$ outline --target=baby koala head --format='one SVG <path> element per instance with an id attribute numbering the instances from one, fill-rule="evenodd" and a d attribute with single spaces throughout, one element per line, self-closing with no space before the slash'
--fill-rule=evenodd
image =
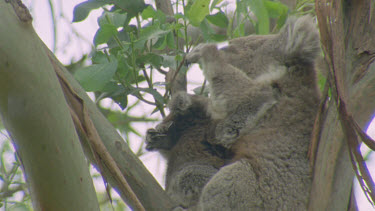
<path id="1" fill-rule="evenodd" d="M 219 51 L 216 44 L 210 43 L 202 43 L 198 45 L 193 49 L 193 50 L 186 55 L 186 61 L 188 64 L 193 63 L 199 63 L 203 61 L 205 62 L 216 61 L 219 59 L 220 55 Z"/>

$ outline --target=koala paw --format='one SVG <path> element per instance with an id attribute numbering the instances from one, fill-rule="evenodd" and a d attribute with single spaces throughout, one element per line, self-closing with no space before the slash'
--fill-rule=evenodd
<path id="1" fill-rule="evenodd" d="M 228 149 L 230 148 L 239 136 L 240 132 L 238 129 L 230 127 L 225 127 L 219 124 L 217 128 L 216 127 L 215 135 L 214 144 L 220 145 Z"/>
<path id="2" fill-rule="evenodd" d="M 146 150 L 151 151 L 161 149 L 167 149 L 168 147 L 168 135 L 164 132 L 154 129 L 148 129 L 147 131 L 145 143 L 146 143 Z"/>

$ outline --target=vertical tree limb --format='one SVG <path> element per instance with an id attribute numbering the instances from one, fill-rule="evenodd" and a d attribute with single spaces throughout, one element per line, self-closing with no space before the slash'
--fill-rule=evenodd
<path id="1" fill-rule="evenodd" d="M 28 16 L 22 16 L 23 6 L 16 14 L 13 6 L 4 1 L 0 1 L 0 115 L 5 127 L 12 138 L 13 143 L 20 158 L 32 200 L 34 210 L 62 210 L 100 210 L 90 173 L 70 115 L 69 109 L 56 76 L 40 41 L 32 27 L 30 19 L 21 19 Z"/>
<path id="2" fill-rule="evenodd" d="M 351 116 L 355 117 L 355 121 L 363 128 L 370 119 L 375 109 L 375 102 L 368 100 L 375 90 L 375 78 L 374 51 L 375 43 L 373 38 L 365 39 L 375 30 L 374 19 L 374 10 L 371 10 L 371 0 L 351 1 L 316 0 L 316 11 L 318 19 L 322 44 L 326 58 L 335 80 L 330 83 L 337 86 L 331 88 L 333 92 L 333 97 L 338 97 L 339 101 L 331 100 L 328 107 L 327 118 L 324 125 L 320 140 L 314 174 L 313 185 L 310 199 L 309 210 L 346 210 L 348 209 L 352 186 L 352 181 L 354 174 L 349 153 L 355 153 L 359 145 L 348 145 L 346 141 L 353 141 L 353 136 L 350 138 L 349 129 L 354 129 L 353 125 L 346 125 L 345 115 L 348 118 L 348 113 L 342 111 L 348 111 Z M 356 124 L 353 119 L 350 124 Z M 340 110 L 340 114 L 336 113 Z"/>

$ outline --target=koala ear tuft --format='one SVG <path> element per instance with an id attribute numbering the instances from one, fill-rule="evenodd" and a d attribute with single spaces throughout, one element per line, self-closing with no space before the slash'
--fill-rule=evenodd
<path id="1" fill-rule="evenodd" d="M 180 113 L 187 110 L 192 104 L 192 100 L 190 95 L 183 91 L 180 91 L 173 95 L 172 98 L 168 104 L 168 106 L 171 111 L 171 112 L 175 112 Z"/>
<path id="2" fill-rule="evenodd" d="M 305 62 L 313 62 L 319 53 L 320 51 L 320 46 L 319 33 L 315 23 L 314 18 L 309 15 L 307 15 L 299 18 L 295 17 L 289 17 L 285 25 L 281 30 L 279 34 L 282 40 L 285 40 L 285 44 L 284 49 L 287 60 L 292 61 L 296 59 L 299 59 Z"/>

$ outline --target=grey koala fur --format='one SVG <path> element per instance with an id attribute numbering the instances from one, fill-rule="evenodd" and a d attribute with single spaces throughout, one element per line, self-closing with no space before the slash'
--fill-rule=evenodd
<path id="1" fill-rule="evenodd" d="M 170 113 L 155 129 L 148 129 L 146 137 L 146 149 L 150 151 L 157 150 L 165 157 L 168 162 L 168 166 L 166 176 L 166 190 L 168 194 L 180 207 L 194 209 L 198 201 L 202 188 L 208 181 L 224 164 L 227 150 L 219 146 L 212 146 L 208 140 L 214 137 L 214 130 L 216 123 L 208 114 L 207 109 L 208 98 L 200 96 L 189 95 L 183 92 L 179 92 L 173 96 L 169 103 Z"/>
<path id="2" fill-rule="evenodd" d="M 223 124 L 224 129 L 216 130 L 215 139 L 209 139 L 214 143 L 229 147 L 234 154 L 231 164 L 223 167 L 211 178 L 202 191 L 198 206 L 198 210 L 306 210 L 311 186 L 311 173 L 307 157 L 307 153 L 314 120 L 319 103 L 319 91 L 317 87 L 314 66 L 314 61 L 320 52 L 318 32 L 312 18 L 308 16 L 298 18 L 289 18 L 279 34 L 262 36 L 251 36 L 235 39 L 229 42 L 229 46 L 222 50 L 218 50 L 210 45 L 202 46 L 186 58 L 198 58 L 203 65 L 203 71 L 210 84 L 212 104 L 216 103 L 215 99 L 224 99 L 225 103 L 220 105 L 208 106 L 215 108 L 208 111 L 215 116 L 216 110 L 227 109 L 217 127 Z M 262 101 L 261 95 L 254 94 L 257 90 L 253 86 L 266 87 L 259 90 L 267 90 L 263 103 L 268 106 L 260 106 L 258 101 Z M 234 129 L 239 131 L 238 136 L 225 133 L 232 130 L 224 127 L 235 125 L 238 121 L 241 125 Z M 245 73 L 245 79 L 238 79 L 239 70 Z M 246 109 L 247 105 L 252 105 L 255 109 Z M 248 84 L 243 86 L 243 81 L 252 81 Z M 237 96 L 241 96 L 240 100 L 236 102 Z M 214 60 L 210 55 L 216 55 Z M 245 98 L 250 93 L 251 98 Z M 253 105 L 254 96 L 256 97 Z"/>
<path id="3" fill-rule="evenodd" d="M 183 207 L 193 210 L 306 210 L 311 184 L 310 170 L 307 158 L 307 152 L 315 115 L 319 102 L 319 93 L 316 84 L 314 61 L 319 52 L 319 36 L 311 17 L 306 16 L 299 18 L 289 18 L 280 33 L 275 35 L 251 36 L 231 40 L 226 48 L 218 50 L 213 44 L 200 45 L 186 57 L 191 62 L 201 61 L 205 77 L 209 81 L 210 98 L 180 94 L 172 100 L 171 113 L 156 129 L 149 130 L 147 137 L 148 149 L 159 149 L 167 158 L 168 164 L 166 188 L 171 197 Z M 228 158 L 230 164 L 226 166 Z"/>

